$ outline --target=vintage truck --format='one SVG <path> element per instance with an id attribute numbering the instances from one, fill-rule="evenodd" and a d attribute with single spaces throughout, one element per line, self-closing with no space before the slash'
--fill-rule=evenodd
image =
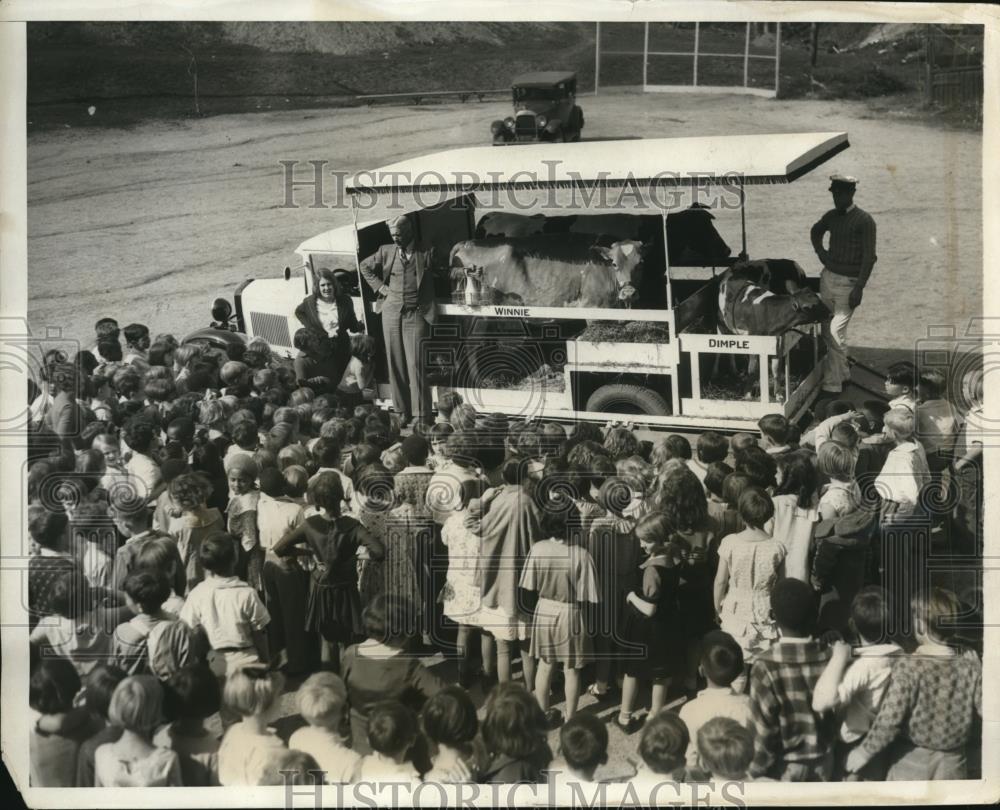
<path id="1" fill-rule="evenodd" d="M 500 145 L 529 142 L 579 141 L 584 123 L 583 111 L 576 103 L 576 74 L 571 72 L 541 71 L 521 75 L 512 80 L 513 115 L 491 123 L 491 132 L 494 145 Z"/>
<path id="2" fill-rule="evenodd" d="M 818 394 L 824 345 L 817 324 L 778 335 L 719 335 L 716 328 L 720 275 L 747 254 L 744 208 L 748 188 L 794 181 L 849 146 L 846 132 L 589 142 L 566 145 L 554 164 L 552 149 L 539 145 L 510 150 L 476 147 L 445 151 L 356 175 L 348 185 L 355 223 L 321 233 L 297 246 L 300 268 L 280 278 L 247 281 L 235 292 L 235 309 L 216 301 L 216 327 L 234 321 L 233 329 L 208 329 L 190 338 L 209 342 L 264 337 L 277 353 L 293 356 L 292 335 L 299 326 L 293 310 L 315 285 L 314 272 L 321 267 L 349 269 L 354 275 L 353 305 L 370 333 L 380 340 L 376 400 L 390 406 L 379 315 L 372 310 L 373 295 L 360 277 L 359 264 L 390 240 L 386 221 L 405 211 L 413 216 L 420 241 L 446 258 L 457 243 L 474 238 L 492 212 L 516 210 L 516 216 L 589 220 L 640 236 L 645 246 L 643 285 L 634 306 L 587 309 L 532 305 L 468 304 L 445 266 L 439 278 L 438 320 L 423 355 L 436 393 L 453 388 L 479 410 L 557 420 L 622 420 L 654 429 L 735 431 L 753 429 L 759 416 L 780 411 L 795 420 L 804 414 Z M 712 222 L 740 224 L 740 251 L 698 249 L 685 241 L 684 219 L 694 188 L 715 190 Z M 747 385 L 725 375 L 731 356 L 756 358 L 754 379 Z M 774 358 L 782 359 L 780 378 L 775 380 Z M 818 277 L 809 277 L 808 286 L 818 289 Z"/>

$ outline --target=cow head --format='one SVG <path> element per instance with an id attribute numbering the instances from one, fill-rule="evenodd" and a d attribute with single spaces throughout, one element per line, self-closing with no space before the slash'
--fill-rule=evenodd
<path id="1" fill-rule="evenodd" d="M 789 296 L 792 307 L 795 312 L 795 324 L 824 323 L 832 318 L 832 312 L 816 292 L 805 286 Z"/>
<path id="2" fill-rule="evenodd" d="M 624 240 L 613 243 L 610 247 L 599 247 L 595 248 L 609 265 L 614 274 L 619 299 L 631 303 L 637 298 L 641 277 L 641 267 L 645 250 L 642 242 L 634 240 Z"/>

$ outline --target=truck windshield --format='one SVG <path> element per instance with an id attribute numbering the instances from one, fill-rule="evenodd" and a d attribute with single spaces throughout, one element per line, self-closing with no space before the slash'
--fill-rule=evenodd
<path id="1" fill-rule="evenodd" d="M 324 252 L 310 254 L 310 263 L 312 270 L 310 281 L 310 290 L 316 290 L 317 273 L 322 269 L 326 268 L 334 271 L 339 270 L 344 270 L 350 273 L 351 283 L 349 290 L 352 295 L 358 295 L 360 292 L 358 288 L 356 256 L 349 253 L 331 253 Z"/>

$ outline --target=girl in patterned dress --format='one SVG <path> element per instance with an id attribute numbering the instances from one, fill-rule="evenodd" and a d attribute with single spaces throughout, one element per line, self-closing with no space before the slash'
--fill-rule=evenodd
<path id="1" fill-rule="evenodd" d="M 765 531 L 764 526 L 773 518 L 774 508 L 769 496 L 758 487 L 749 487 L 740 497 L 739 506 L 740 515 L 747 527 L 744 531 L 729 535 L 721 543 L 719 549 L 719 564 L 714 587 L 715 604 L 722 630 L 733 636 L 743 649 L 745 661 L 749 663 L 761 652 L 767 649 L 777 637 L 777 629 L 771 616 L 770 593 L 778 578 L 786 552 L 783 544 Z"/>
<path id="2" fill-rule="evenodd" d="M 459 487 L 459 508 L 452 512 L 442 527 L 441 539 L 448 552 L 447 578 L 439 597 L 444 615 L 458 625 L 456 644 L 459 652 L 459 683 L 466 688 L 471 684 L 471 672 L 469 668 L 471 638 L 474 631 L 480 624 L 478 615 L 481 601 L 481 590 L 476 581 L 476 571 L 481 548 L 481 539 L 478 530 L 478 519 L 480 515 L 479 496 L 483 493 L 479 481 L 465 480 Z M 488 642 L 490 636 L 484 635 L 484 639 Z"/>
<path id="3" fill-rule="evenodd" d="M 579 544 L 569 545 L 570 523 L 578 524 L 576 507 L 566 494 L 557 494 L 550 482 L 558 479 L 542 478 L 534 494 L 540 513 L 541 540 L 532 545 L 520 577 L 520 588 L 537 593 L 531 637 L 531 655 L 538 660 L 535 684 L 535 696 L 551 727 L 562 723 L 561 713 L 548 707 L 553 667 L 559 663 L 564 670 L 567 720 L 575 714 L 580 693 L 580 671 L 589 658 L 592 650 L 583 610 L 584 605 L 600 602 L 595 566 L 590 553 Z"/>

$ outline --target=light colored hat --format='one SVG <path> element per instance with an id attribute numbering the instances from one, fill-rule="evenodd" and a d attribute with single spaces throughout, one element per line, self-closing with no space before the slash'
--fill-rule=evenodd
<path id="1" fill-rule="evenodd" d="M 831 185 L 829 190 L 833 190 L 835 185 L 845 185 L 855 188 L 859 182 L 857 178 L 853 176 L 837 173 L 830 176 Z"/>

